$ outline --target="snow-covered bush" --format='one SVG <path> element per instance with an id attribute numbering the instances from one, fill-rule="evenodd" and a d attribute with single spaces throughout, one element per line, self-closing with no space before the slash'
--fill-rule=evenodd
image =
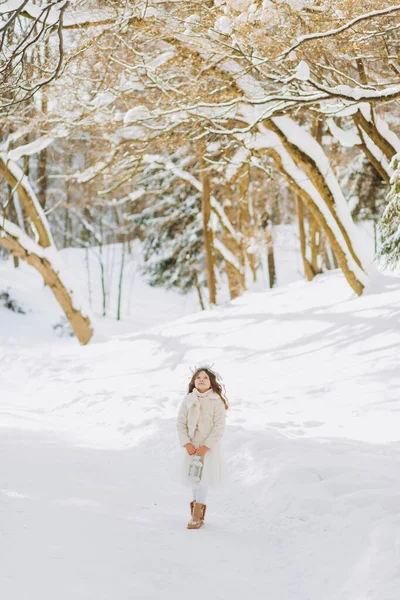
<path id="1" fill-rule="evenodd" d="M 26 314 L 26 311 L 20 306 L 16 300 L 11 297 L 9 292 L 7 291 L 0 291 L 0 306 L 1 306 L 10 310 L 13 312 L 21 314 Z"/>
<path id="2" fill-rule="evenodd" d="M 61 317 L 59 321 L 53 325 L 53 329 L 58 337 L 74 337 L 74 332 L 71 326 L 65 317 Z"/>

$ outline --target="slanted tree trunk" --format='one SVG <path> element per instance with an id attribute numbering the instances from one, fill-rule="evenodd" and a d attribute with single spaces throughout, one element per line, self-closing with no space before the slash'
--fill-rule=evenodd
<path id="1" fill-rule="evenodd" d="M 367 278 L 348 232 L 337 212 L 334 195 L 326 179 L 327 174 L 321 172 L 319 167 L 311 155 L 317 143 L 314 138 L 310 139 L 314 146 L 310 147 L 310 155 L 304 151 L 304 137 L 302 141 L 302 146 L 296 145 L 293 139 L 289 140 L 285 131 L 293 125 L 291 120 L 286 117 L 276 117 L 265 123 L 266 127 L 276 134 L 281 143 L 281 153 L 277 150 L 271 148 L 271 152 L 280 168 L 297 194 L 299 194 L 325 234 L 329 242 L 341 268 L 348 282 L 356 293 L 361 295 Z M 309 182 L 306 187 L 297 176 L 299 168 L 305 174 Z M 323 152 L 321 147 L 321 156 L 326 158 Z M 287 161 L 287 155 L 291 157 L 291 161 Z M 350 213 L 344 217 L 351 219 Z M 340 210 L 346 210 L 344 204 Z M 296 172 L 296 178 L 291 174 Z"/>
<path id="2" fill-rule="evenodd" d="M 286 176 L 289 184 L 296 194 L 300 196 L 304 203 L 315 217 L 317 221 L 320 225 L 329 241 L 336 259 L 346 278 L 349 284 L 358 295 L 362 294 L 364 285 L 357 277 L 354 272 L 350 269 L 347 261 L 347 257 L 330 226 L 327 222 L 324 214 L 317 205 L 312 197 L 301 187 L 297 183 L 284 168 L 280 155 L 272 149 L 271 154 L 282 173 Z"/>
<path id="3" fill-rule="evenodd" d="M 397 151 L 392 144 L 381 134 L 376 126 L 372 120 L 368 120 L 360 110 L 353 115 L 353 119 L 357 126 L 361 127 L 368 136 L 374 143 L 383 153 L 389 162 Z M 371 109 L 372 116 L 373 118 L 372 107 Z"/>
<path id="4" fill-rule="evenodd" d="M 25 261 L 36 269 L 42 276 L 46 285 L 50 288 L 59 304 L 64 312 L 72 328 L 81 344 L 87 344 L 90 340 L 93 334 L 93 330 L 88 317 L 83 316 L 82 312 L 73 306 L 71 294 L 64 284 L 59 275 L 54 269 L 50 261 L 33 252 L 28 251 L 20 242 L 18 238 L 9 234 L 2 228 L 0 219 L 0 244 L 4 247 L 14 256 Z"/>
<path id="5" fill-rule="evenodd" d="M 78 339 L 83 344 L 87 344 L 93 335 L 93 331 L 89 318 L 83 315 L 81 310 L 73 304 L 72 294 L 66 286 L 58 272 L 53 265 L 50 259 L 43 255 L 42 250 L 46 250 L 56 256 L 57 252 L 52 240 L 46 217 L 32 187 L 17 164 L 7 160 L 5 154 L 0 154 L 0 173 L 18 195 L 23 209 L 33 230 L 36 234 L 37 240 L 33 241 L 16 225 L 11 223 L 4 218 L 0 218 L 0 244 L 8 250 L 13 256 L 24 260 L 38 270 L 58 301 Z M 29 242 L 29 247 L 21 242 L 22 237 Z"/>
<path id="6" fill-rule="evenodd" d="M 195 271 L 194 275 L 195 285 L 198 296 L 199 301 L 201 309 L 201 310 L 205 310 L 205 305 L 202 294 L 200 282 L 199 282 L 197 273 Z"/>
<path id="7" fill-rule="evenodd" d="M 360 140 L 359 146 L 362 151 L 370 162 L 381 178 L 386 184 L 390 184 L 390 173 L 388 170 L 376 156 L 371 151 L 367 144 L 368 136 L 360 125 L 356 121 L 356 125 Z"/>
<path id="8" fill-rule="evenodd" d="M 38 236 L 38 242 L 41 247 L 45 248 L 51 246 L 51 237 L 46 218 L 43 211 L 39 210 L 40 206 L 26 177 L 18 166 L 10 161 L 2 154 L 0 154 L 0 174 L 10 185 L 14 192 L 18 193 L 22 206 L 26 214 Z"/>

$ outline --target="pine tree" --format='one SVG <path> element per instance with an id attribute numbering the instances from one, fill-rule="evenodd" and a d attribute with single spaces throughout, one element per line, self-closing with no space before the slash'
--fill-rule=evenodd
<path id="1" fill-rule="evenodd" d="M 379 253 L 387 266 L 396 267 L 400 261 L 400 156 L 398 153 L 392 161 L 392 166 L 394 170 L 391 180 L 390 190 L 387 196 L 388 203 L 382 217 L 379 225 L 379 229 L 381 236 L 381 247 Z"/>
<path id="2" fill-rule="evenodd" d="M 144 236 L 143 247 L 145 265 L 143 271 L 150 285 L 177 289 L 184 293 L 194 288 L 198 290 L 204 280 L 205 264 L 201 214 L 201 198 L 199 193 L 195 191 L 193 187 L 163 171 L 155 172 L 151 167 L 147 173 L 149 185 L 153 190 L 156 186 L 155 179 L 162 178 L 160 182 L 162 191 L 156 198 L 152 197 L 147 206 L 139 214 L 133 215 L 132 219 Z"/>

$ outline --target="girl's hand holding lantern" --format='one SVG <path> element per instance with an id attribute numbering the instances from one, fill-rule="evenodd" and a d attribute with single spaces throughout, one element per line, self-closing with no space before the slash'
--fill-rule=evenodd
<path id="1" fill-rule="evenodd" d="M 197 455 L 202 456 L 206 454 L 206 453 L 211 449 L 206 446 L 202 446 L 198 448 L 196 452 Z"/>
<path id="2" fill-rule="evenodd" d="M 191 455 L 196 454 L 196 450 L 192 443 L 188 443 L 184 445 L 189 455 Z"/>

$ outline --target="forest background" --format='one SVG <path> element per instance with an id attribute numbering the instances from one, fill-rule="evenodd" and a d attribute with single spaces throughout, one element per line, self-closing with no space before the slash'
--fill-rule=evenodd
<path id="1" fill-rule="evenodd" d="M 0 128 L 0 256 L 13 255 L 16 269 L 23 259 L 40 272 L 81 343 L 87 343 L 94 333 L 89 310 L 75 292 L 74 274 L 65 271 L 58 250 L 81 247 L 85 253 L 90 285 L 89 253 L 95 254 L 101 269 L 104 315 L 108 314 L 104 248 L 118 243 L 122 259 L 116 262 L 119 300 L 116 318 L 120 318 L 126 257 L 138 250 L 134 240 L 140 240 L 145 274 L 150 284 L 196 292 L 202 309 L 217 304 L 225 287 L 232 299 L 244 293 L 264 272 L 271 288 L 276 284 L 274 242 L 276 229 L 284 224 L 298 240 L 298 251 L 307 281 L 325 271 L 340 268 L 353 291 L 360 296 L 379 265 L 397 267 L 399 234 L 398 178 L 400 70 L 399 55 L 400 5 L 382 1 L 263 0 L 167 1 L 60 1 L 10 0 L 1 2 Z"/>

